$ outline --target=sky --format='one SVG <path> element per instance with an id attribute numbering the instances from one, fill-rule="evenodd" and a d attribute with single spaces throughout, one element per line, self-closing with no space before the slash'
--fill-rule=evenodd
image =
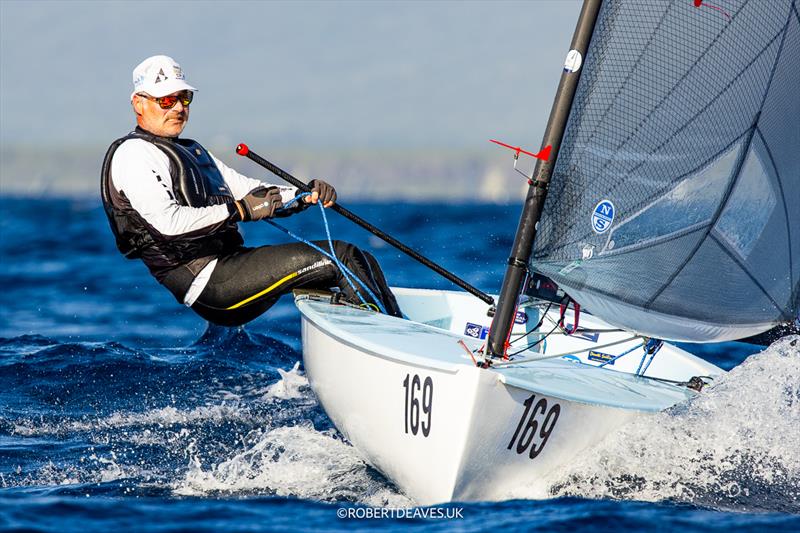
<path id="1" fill-rule="evenodd" d="M 539 146 L 581 3 L 571 0 L 512 2 L 372 2 L 72 1 L 32 1 L 0 0 L 0 141 L 4 149 L 16 146 L 104 146 L 133 128 L 133 116 L 129 103 L 132 67 L 152 54 L 169 54 L 182 65 L 189 83 L 198 88 L 185 135 L 210 146 L 245 141 L 253 146 L 400 150 L 449 148 L 485 150 L 491 137 L 526 146 Z"/>

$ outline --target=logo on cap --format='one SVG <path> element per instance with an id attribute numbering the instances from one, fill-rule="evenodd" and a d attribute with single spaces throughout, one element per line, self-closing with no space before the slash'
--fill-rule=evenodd
<path id="1" fill-rule="evenodd" d="M 131 98 L 138 92 L 150 92 L 152 96 L 157 97 L 164 96 L 171 93 L 183 90 L 195 91 L 196 89 L 185 82 L 185 75 L 180 65 L 169 56 L 157 55 L 147 58 L 135 67 L 133 73 L 134 89 Z"/>

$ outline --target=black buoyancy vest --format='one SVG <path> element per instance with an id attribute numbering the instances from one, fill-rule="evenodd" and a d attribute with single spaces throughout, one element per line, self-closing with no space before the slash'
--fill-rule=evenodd
<path id="1" fill-rule="evenodd" d="M 228 219 L 213 226 L 181 235 L 169 236 L 161 234 L 146 221 L 130 204 L 123 191 L 117 191 L 111 178 L 111 161 L 116 150 L 124 142 L 130 139 L 142 139 L 155 145 L 165 153 L 169 159 L 173 195 L 178 204 L 183 206 L 200 207 L 232 203 L 234 199 L 221 174 L 208 152 L 198 142 L 188 139 L 174 139 L 155 136 L 137 127 L 135 131 L 113 142 L 105 155 L 101 175 L 101 192 L 103 205 L 120 252 L 128 258 L 141 258 L 158 281 L 166 285 L 180 301 L 197 273 L 193 267 L 191 273 L 183 273 L 179 276 L 170 275 L 180 267 L 202 258 L 212 257 L 231 252 L 243 245 L 243 240 L 234 221 Z M 169 282 L 168 277 L 181 279 L 178 284 Z"/>

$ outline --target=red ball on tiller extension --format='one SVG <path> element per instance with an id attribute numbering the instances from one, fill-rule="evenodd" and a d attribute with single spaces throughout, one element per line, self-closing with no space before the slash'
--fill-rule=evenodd
<path id="1" fill-rule="evenodd" d="M 238 155 L 245 156 L 249 153 L 249 148 L 246 144 L 242 143 L 239 143 L 236 148 L 236 152 Z"/>

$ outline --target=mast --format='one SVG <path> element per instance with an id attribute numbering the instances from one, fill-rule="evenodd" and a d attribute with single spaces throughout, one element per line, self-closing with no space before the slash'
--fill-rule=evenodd
<path id="1" fill-rule="evenodd" d="M 552 146 L 551 156 L 547 161 L 537 160 L 516 233 L 503 282 L 495 315 L 493 319 L 487 343 L 487 352 L 490 357 L 502 357 L 505 352 L 505 343 L 513 324 L 514 316 L 520 289 L 528 269 L 528 264 L 550 181 L 556 161 L 582 68 L 602 0 L 584 0 L 570 47 L 570 51 L 568 55 L 551 110 L 541 147 Z"/>

